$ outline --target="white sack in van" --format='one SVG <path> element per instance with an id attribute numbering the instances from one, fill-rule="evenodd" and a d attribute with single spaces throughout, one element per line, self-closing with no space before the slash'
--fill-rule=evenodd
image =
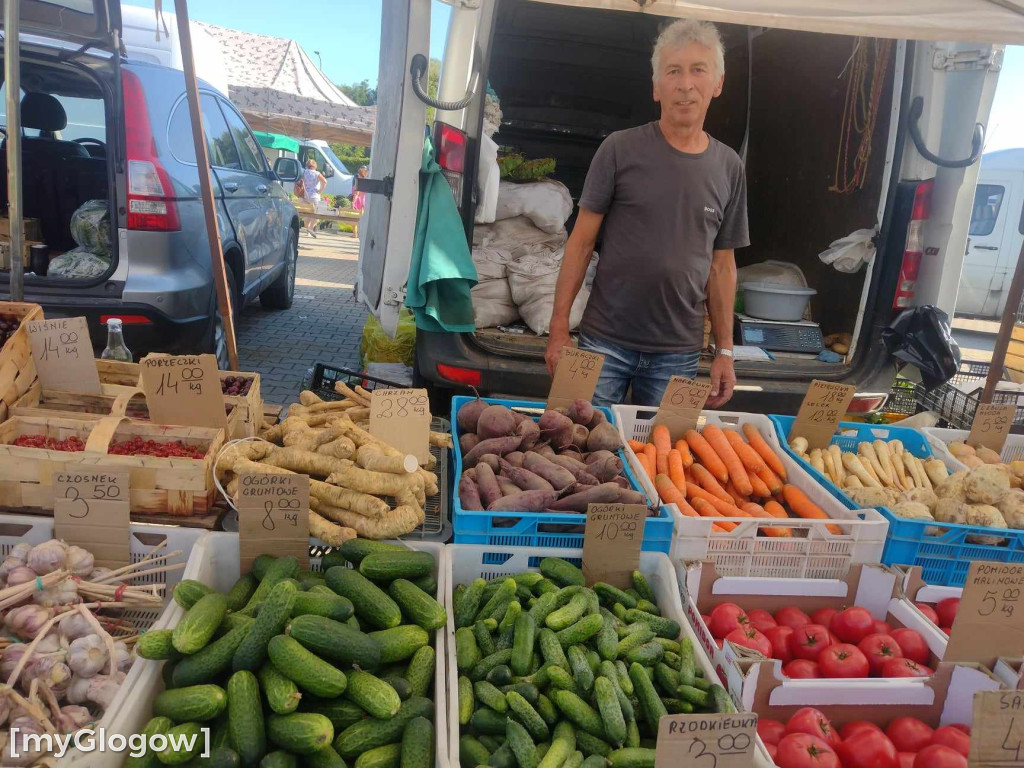
<path id="1" fill-rule="evenodd" d="M 477 224 L 491 223 L 495 221 L 498 201 L 500 180 L 500 173 L 497 161 L 498 145 L 486 135 L 481 139 L 480 146 L 479 168 L 477 177 L 478 199 L 474 219 Z"/>
<path id="2" fill-rule="evenodd" d="M 504 181 L 500 183 L 496 215 L 497 221 L 520 216 L 527 216 L 537 228 L 554 235 L 564 228 L 565 223 L 571 215 L 573 205 L 571 196 L 567 188 L 559 182 L 551 180 L 544 180 L 530 183 L 516 183 Z"/>
<path id="3" fill-rule="evenodd" d="M 487 248 L 473 248 L 472 257 L 477 273 L 477 278 L 479 282 L 497 279 L 505 279 L 507 275 L 506 265 L 512 258 L 507 250 Z"/>
<path id="4" fill-rule="evenodd" d="M 508 280 L 503 278 L 482 280 L 471 289 L 475 326 L 479 329 L 512 323 L 519 319 L 519 312 L 512 298 L 510 287 Z"/>
<path id="5" fill-rule="evenodd" d="M 819 258 L 823 263 L 832 265 L 837 271 L 848 273 L 854 273 L 860 270 L 865 264 L 869 264 L 873 261 L 875 254 L 875 246 L 873 240 L 876 233 L 873 229 L 860 229 L 845 237 L 832 242 L 828 249 L 819 254 Z"/>
<path id="6" fill-rule="evenodd" d="M 473 234 L 473 246 L 497 249 L 508 252 L 513 260 L 529 254 L 538 254 L 544 252 L 554 252 L 563 246 L 567 239 L 567 232 L 562 228 L 551 234 L 536 227 L 526 215 L 513 218 L 496 221 L 492 224 L 475 226 Z"/>
<path id="7" fill-rule="evenodd" d="M 555 253 L 544 256 L 524 257 L 507 265 L 512 296 L 524 321 L 537 335 L 548 334 L 556 285 L 563 254 L 561 249 Z M 577 328 L 582 319 L 597 268 L 598 255 L 595 251 L 587 270 L 584 282 L 571 308 L 570 315 L 570 330 Z"/>

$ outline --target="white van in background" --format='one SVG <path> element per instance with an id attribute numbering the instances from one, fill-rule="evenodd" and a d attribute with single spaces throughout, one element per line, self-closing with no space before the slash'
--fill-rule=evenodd
<path id="1" fill-rule="evenodd" d="M 303 168 L 308 159 L 312 158 L 317 162 L 317 166 L 327 180 L 327 185 L 324 192 L 333 196 L 351 196 L 354 174 L 350 173 L 342 162 L 331 149 L 326 141 L 315 139 L 300 140 L 299 160 Z"/>
<path id="2" fill-rule="evenodd" d="M 997 320 L 1002 316 L 1012 276 L 1024 242 L 1024 147 L 985 154 L 982 159 L 974 200 L 961 282 L 956 303 L 956 314 Z"/>

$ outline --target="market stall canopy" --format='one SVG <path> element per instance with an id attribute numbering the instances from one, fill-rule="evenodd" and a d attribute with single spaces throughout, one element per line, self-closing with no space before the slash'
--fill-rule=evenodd
<path id="1" fill-rule="evenodd" d="M 688 0 L 539 0 L 555 4 L 649 13 L 654 15 L 698 18 L 718 22 L 816 32 L 900 39 L 1010 44 L 1024 44 L 1024 0 L 793 0 L 784 4 L 767 0 L 710 0 L 706 2 L 692 2 Z"/>
<path id="2" fill-rule="evenodd" d="M 270 133 L 254 130 L 253 132 L 257 140 L 261 146 L 270 149 L 276 149 L 293 153 L 298 154 L 300 148 L 300 144 L 297 140 L 285 135 Z"/>

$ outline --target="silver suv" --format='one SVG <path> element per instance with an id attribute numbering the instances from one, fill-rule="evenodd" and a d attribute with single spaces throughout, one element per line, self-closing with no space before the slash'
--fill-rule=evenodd
<path id="1" fill-rule="evenodd" d="M 48 317 L 85 315 L 96 349 L 105 344 L 105 319 L 122 317 L 127 344 L 136 356 L 150 352 L 215 352 L 225 368 L 227 357 L 216 299 L 182 71 L 123 59 L 117 51 L 118 0 L 23 0 L 21 50 L 24 212 L 39 240 L 46 244 L 50 258 L 82 247 L 71 228 L 72 214 L 88 200 L 104 200 L 109 208 L 110 235 L 88 276 L 25 275 L 25 300 L 42 304 Z M 299 171 L 296 161 L 280 165 L 281 177 L 270 167 L 247 123 L 227 98 L 200 81 L 200 99 L 215 194 L 220 235 L 236 311 L 258 295 L 266 308 L 287 309 L 293 301 L 299 220 L 281 181 L 294 181 Z M 0 292 L 10 273 L 0 272 Z M 0 203 L 6 211 L 6 185 Z M 76 10 L 92 4 L 91 12 Z"/>

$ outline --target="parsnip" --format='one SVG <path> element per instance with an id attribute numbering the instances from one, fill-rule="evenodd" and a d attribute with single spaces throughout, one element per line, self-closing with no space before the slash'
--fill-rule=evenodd
<path id="1" fill-rule="evenodd" d="M 914 456 L 905 450 L 902 455 L 902 459 L 905 467 L 910 476 L 912 477 L 917 488 L 922 488 L 926 487 L 923 479 L 919 476 L 917 466 L 914 460 Z"/>
<path id="2" fill-rule="evenodd" d="M 336 467 L 326 480 L 331 484 L 369 494 L 395 496 L 405 491 L 423 490 L 423 480 L 418 474 L 404 475 L 399 475 L 363 469 L 350 461 L 342 460 L 335 463 Z M 270 460 L 278 454 L 271 454 Z"/>
<path id="3" fill-rule="evenodd" d="M 888 477 L 892 486 L 896 487 L 900 490 L 904 490 L 899 478 L 896 474 L 891 460 L 891 456 L 886 442 L 882 440 L 876 440 L 873 444 L 877 458 L 882 469 Z"/>
<path id="4" fill-rule="evenodd" d="M 838 484 L 838 479 L 836 470 L 833 459 L 832 454 L 828 449 L 821 452 L 826 476 L 834 483 Z"/>
<path id="5" fill-rule="evenodd" d="M 375 519 L 363 517 L 348 510 L 325 503 L 319 498 L 311 497 L 310 504 L 314 511 L 326 518 L 349 528 L 354 529 L 359 537 L 375 539 L 392 539 L 409 533 L 424 522 L 425 515 L 421 507 L 415 506 L 399 506 L 385 515 Z"/>
<path id="6" fill-rule="evenodd" d="M 365 396 L 347 386 L 344 382 L 337 381 L 334 388 L 336 393 L 340 394 L 362 406 L 369 407 L 370 403 L 369 393 Z"/>
<path id="7" fill-rule="evenodd" d="M 926 461 L 923 464 L 926 475 L 932 484 L 933 488 L 945 480 L 950 475 L 945 465 L 941 460 L 932 458 Z"/>
<path id="8" fill-rule="evenodd" d="M 864 487 L 881 487 L 881 483 L 867 471 L 857 455 L 849 452 L 844 452 L 842 458 L 845 469 L 857 477 Z"/>
<path id="9" fill-rule="evenodd" d="M 838 445 L 833 444 L 828 447 L 828 451 L 831 455 L 837 474 L 837 484 L 841 487 L 845 486 L 846 472 L 842 460 L 842 452 Z"/>
<path id="10" fill-rule="evenodd" d="M 904 491 L 911 490 L 916 486 L 908 476 L 901 456 L 902 450 L 902 444 L 897 441 L 889 441 L 888 447 L 893 468 L 895 474 L 899 480 L 901 486 Z M 900 444 L 901 451 L 897 452 L 894 447 L 894 444 Z"/>
<path id="11" fill-rule="evenodd" d="M 882 487 L 888 487 L 892 485 L 892 480 L 886 474 L 881 466 L 872 444 L 868 442 L 863 442 L 858 447 L 858 453 L 864 463 L 869 473 L 873 474 Z"/>
<path id="12" fill-rule="evenodd" d="M 821 474 L 825 474 L 825 468 L 821 449 L 816 448 L 811 451 L 810 456 L 810 465 Z"/>
<path id="13" fill-rule="evenodd" d="M 845 479 L 845 483 L 843 487 L 847 489 L 863 488 L 864 486 L 856 475 L 852 474 L 848 474 Z"/>
<path id="14" fill-rule="evenodd" d="M 802 454 L 808 454 L 808 441 L 802 437 L 795 437 L 789 443 L 790 447 L 795 453 Z"/>
<path id="15" fill-rule="evenodd" d="M 324 402 L 323 399 L 313 392 L 309 390 L 303 390 L 300 394 L 299 401 L 302 406 L 309 406 L 318 403 Z"/>
<path id="16" fill-rule="evenodd" d="M 933 486 L 927 472 L 926 472 L 923 461 L 919 457 L 914 457 L 914 462 L 917 469 L 917 474 L 922 482 L 921 487 L 929 490 L 933 490 Z"/>
<path id="17" fill-rule="evenodd" d="M 890 450 L 894 456 L 902 456 L 905 450 L 901 440 L 889 440 L 888 445 Z"/>

